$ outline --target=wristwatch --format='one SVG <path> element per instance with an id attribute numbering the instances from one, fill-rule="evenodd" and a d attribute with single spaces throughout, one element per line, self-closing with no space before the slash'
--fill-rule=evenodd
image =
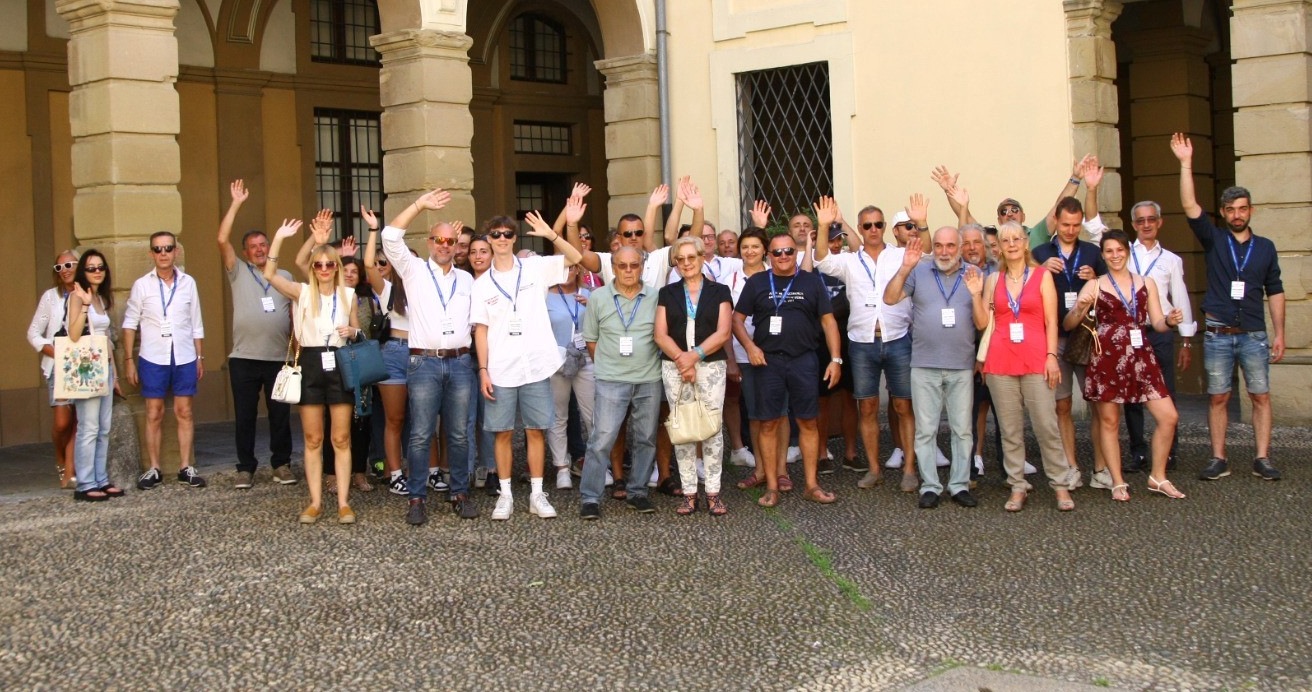
<path id="1" fill-rule="evenodd" d="M 843 365 L 844 361 L 841 357 L 831 358 L 831 362 L 836 364 Z"/>

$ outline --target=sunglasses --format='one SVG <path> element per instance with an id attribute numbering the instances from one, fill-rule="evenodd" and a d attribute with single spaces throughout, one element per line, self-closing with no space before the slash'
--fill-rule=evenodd
<path id="1" fill-rule="evenodd" d="M 778 248 L 770 250 L 770 254 L 775 257 L 792 256 L 796 254 L 796 248 L 790 247 L 785 247 L 783 248 Z"/>
<path id="2" fill-rule="evenodd" d="M 1151 223 L 1158 221 L 1160 217 L 1156 216 L 1149 216 L 1137 218 L 1132 221 L 1133 225 L 1143 225 Z"/>
<path id="3" fill-rule="evenodd" d="M 457 240 L 453 238 L 439 237 L 430 237 L 429 241 L 434 243 L 439 246 L 454 246 L 457 244 Z"/>
<path id="4" fill-rule="evenodd" d="M 1022 211 L 1020 207 L 1015 205 L 1007 205 L 1009 206 L 998 207 L 998 215 L 1004 215 L 1020 213 Z"/>
<path id="5" fill-rule="evenodd" d="M 75 268 L 77 263 L 71 261 L 53 265 L 53 270 L 57 272 L 69 270 Z"/>
<path id="6" fill-rule="evenodd" d="M 513 230 L 494 230 L 487 234 L 490 239 L 514 239 L 518 233 Z"/>
<path id="7" fill-rule="evenodd" d="M 84 269 L 84 273 L 103 273 L 107 269 L 105 265 L 87 265 Z"/>
<path id="8" fill-rule="evenodd" d="M 623 237 L 628 238 L 639 237 L 643 237 L 646 230 L 641 229 L 633 231 L 624 231 L 620 233 Z"/>
<path id="9" fill-rule="evenodd" d="M 875 222 L 865 222 L 861 224 L 861 229 L 868 231 L 873 228 L 881 230 L 885 228 L 885 222 L 881 221 Z"/>
<path id="10" fill-rule="evenodd" d="M 580 240 L 583 241 L 590 241 L 592 240 L 592 236 L 588 234 L 581 234 L 580 236 Z"/>
<path id="11" fill-rule="evenodd" d="M 175 244 L 167 244 L 169 245 L 157 246 L 152 246 L 151 251 L 156 254 L 163 254 L 172 252 L 175 248 Z"/>
<path id="12" fill-rule="evenodd" d="M 623 271 L 636 271 L 641 269 L 642 267 L 641 263 L 617 263 L 614 265 L 616 270 Z"/>
<path id="13" fill-rule="evenodd" d="M 378 266 L 387 266 L 389 263 L 387 259 L 383 258 L 376 258 L 375 263 Z"/>
<path id="14" fill-rule="evenodd" d="M 338 264 L 336 261 L 328 260 L 330 261 L 317 261 L 313 262 L 313 268 L 316 270 L 333 270 L 337 268 Z"/>
<path id="15" fill-rule="evenodd" d="M 904 223 L 896 224 L 894 228 L 902 228 L 906 230 L 910 230 L 914 228 L 914 223 L 910 222 L 906 222 Z"/>

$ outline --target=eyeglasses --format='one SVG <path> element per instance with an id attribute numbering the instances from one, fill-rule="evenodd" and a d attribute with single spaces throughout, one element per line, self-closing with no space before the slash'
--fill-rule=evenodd
<path id="1" fill-rule="evenodd" d="M 172 252 L 175 248 L 175 244 L 167 244 L 169 245 L 157 246 L 152 246 L 151 251 L 155 254 L 163 254 Z"/>
<path id="2" fill-rule="evenodd" d="M 643 264 L 639 263 L 615 263 L 614 266 L 616 270 L 623 271 L 633 271 L 640 270 Z"/>
<path id="3" fill-rule="evenodd" d="M 770 254 L 775 257 L 792 256 L 796 254 L 796 248 L 790 247 L 785 247 L 783 248 L 777 248 L 770 250 Z"/>
<path id="4" fill-rule="evenodd" d="M 676 257 L 676 262 L 681 263 L 690 263 L 695 261 L 699 258 L 697 255 L 689 255 L 685 256 Z"/>
<path id="5" fill-rule="evenodd" d="M 457 244 L 457 240 L 453 238 L 441 237 L 430 237 L 429 241 L 434 243 L 439 246 L 454 246 Z M 513 232 L 510 236 L 513 237 Z"/>
<path id="6" fill-rule="evenodd" d="M 1158 216 L 1149 216 L 1145 217 L 1135 218 L 1132 223 L 1137 226 L 1152 223 L 1157 221 L 1161 218 Z"/>
<path id="7" fill-rule="evenodd" d="M 881 221 L 875 222 L 865 222 L 861 224 L 861 229 L 868 231 L 874 228 L 881 230 L 885 228 L 885 222 Z"/>
<path id="8" fill-rule="evenodd" d="M 102 273 L 106 271 L 106 265 L 88 265 L 83 269 L 87 273 Z"/>
<path id="9" fill-rule="evenodd" d="M 1021 207 L 1014 205 L 1006 205 L 998 208 L 998 215 L 1001 216 L 1020 213 L 1022 211 Z"/>
<path id="10" fill-rule="evenodd" d="M 338 262 L 330 260 L 328 261 L 317 261 L 313 262 L 313 268 L 316 270 L 333 270 L 337 268 Z"/>
<path id="11" fill-rule="evenodd" d="M 69 270 L 75 268 L 77 263 L 72 261 L 68 262 L 60 263 L 53 265 L 53 270 L 57 272 Z"/>
<path id="12" fill-rule="evenodd" d="M 490 239 L 514 239 L 518 233 L 513 230 L 494 230 L 487 234 Z"/>
<path id="13" fill-rule="evenodd" d="M 387 259 L 383 258 L 376 258 L 375 263 L 378 266 L 388 266 L 389 263 Z"/>
<path id="14" fill-rule="evenodd" d="M 626 238 L 643 237 L 645 231 L 643 228 L 638 230 L 630 231 L 625 231 L 619 233 Z"/>

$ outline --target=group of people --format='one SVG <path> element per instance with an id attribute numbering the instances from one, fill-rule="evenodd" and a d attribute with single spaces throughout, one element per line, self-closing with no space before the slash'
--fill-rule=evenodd
<path id="1" fill-rule="evenodd" d="M 675 513 L 723 515 L 722 478 L 725 461 L 754 469 L 736 486 L 760 489 L 758 504 L 773 507 L 794 487 L 786 463 L 802 461 L 803 498 L 824 505 L 837 499 L 819 480 L 839 468 L 827 445 L 832 416 L 843 422 L 842 467 L 861 473 L 860 490 L 881 485 L 885 468 L 901 470 L 900 488 L 929 510 L 946 496 L 965 508 L 979 504 L 971 490 L 982 471 L 987 412 L 994 411 L 1010 512 L 1024 509 L 1036 469 L 1025 460 L 1024 412 L 1038 441 L 1041 467 L 1061 511 L 1074 509 L 1073 491 L 1086 482 L 1076 458 L 1071 403 L 1076 383 L 1092 408 L 1095 452 L 1089 484 L 1129 501 L 1128 473 L 1147 470 L 1147 490 L 1176 500 L 1185 497 L 1166 476 L 1176 463 L 1175 371 L 1189 367 L 1196 325 L 1180 257 L 1161 246 L 1161 205 L 1142 200 L 1129 211 L 1136 238 L 1105 226 L 1095 210 L 1103 171 L 1094 156 L 1077 161 L 1049 213 L 1032 228 L 1014 198 L 998 204 L 996 226 L 977 223 L 959 178 L 940 166 L 933 173 L 959 223 L 929 230 L 927 198 L 916 194 L 887 224 L 881 208 L 864 206 L 851 226 L 831 197 L 788 219 L 786 232 L 769 233 L 771 208 L 758 201 L 751 211 L 753 226 L 736 234 L 705 222 L 700 191 L 687 177 L 678 182 L 659 248 L 654 229 L 672 191 L 662 185 L 652 193 L 644 216 L 624 214 L 612 231 L 610 252 L 595 252 L 584 216 L 589 187 L 578 184 L 554 223 L 531 211 L 523 221 L 496 215 L 475 232 L 458 222 L 438 222 L 426 231 L 427 257 L 412 252 L 404 237 L 419 214 L 443 210 L 451 196 L 439 189 L 420 196 L 382 228 L 371 210 L 360 209 L 369 228 L 361 259 L 351 238 L 332 244 L 332 213 L 319 212 L 295 261 L 305 281 L 278 267 L 283 243 L 300 232 L 301 221 L 286 220 L 271 238 L 255 230 L 242 237 L 240 257 L 229 240 L 247 189 L 237 180 L 217 238 L 233 299 L 233 350 L 227 359 L 236 413 L 237 488 L 251 488 L 256 468 L 255 427 L 261 394 L 268 409 L 273 480 L 292 485 L 290 408 L 270 396 L 280 368 L 295 361 L 303 373 L 299 405 L 309 499 L 299 521 L 318 521 L 325 486 L 336 495 L 339 523 L 355 522 L 348 493 L 371 490 L 368 459 L 377 448 L 387 489 L 408 499 L 406 522 L 426 523 L 428 491 L 443 493 L 459 517 L 478 518 L 474 487 L 495 495 L 494 521 L 512 517 L 513 433 L 525 430 L 530 515 L 557 516 L 543 485 L 549 449 L 558 490 L 579 481 L 580 517 L 597 520 L 606 495 L 641 513 L 652 513 L 651 488 L 681 497 Z M 1207 281 L 1202 308 L 1212 454 L 1200 477 L 1210 481 L 1226 476 L 1226 407 L 1237 363 L 1252 401 L 1256 443 L 1253 474 L 1271 481 L 1269 368 L 1284 352 L 1284 301 L 1275 246 L 1250 229 L 1252 195 L 1234 186 L 1220 195 L 1223 228 L 1216 226 L 1194 197 L 1190 140 L 1177 134 L 1170 144 L 1181 165 L 1180 196 L 1190 227 L 1205 252 Z M 173 395 L 182 458 L 177 480 L 195 488 L 206 484 L 191 466 L 191 398 L 203 373 L 203 329 L 195 281 L 175 266 L 176 240 L 166 231 L 150 237 L 154 269 L 133 283 L 122 326 L 126 379 L 146 398 L 148 468 L 136 483 L 143 491 L 159 484 L 160 425 L 166 396 Z M 28 334 L 51 384 L 56 454 L 62 469 L 70 456 L 78 500 L 99 501 L 122 494 L 105 473 L 110 396 L 68 402 L 53 400 L 53 337 L 110 332 L 110 269 L 98 251 L 58 256 L 55 287 L 44 295 Z M 388 377 L 362 394 L 344 388 L 334 352 L 354 339 L 378 339 Z M 723 426 L 705 439 L 672 443 L 661 421 L 691 405 Z M 880 376 L 889 394 L 888 428 L 896 449 L 880 464 Z M 515 249 L 520 228 L 545 242 L 549 255 Z M 1118 423 L 1124 409 L 1131 455 L 1122 463 Z M 936 442 L 944 414 L 950 431 L 948 455 Z M 1272 333 L 1268 338 L 1263 303 L 1269 301 Z M 1156 422 L 1145 440 L 1144 411 Z"/>

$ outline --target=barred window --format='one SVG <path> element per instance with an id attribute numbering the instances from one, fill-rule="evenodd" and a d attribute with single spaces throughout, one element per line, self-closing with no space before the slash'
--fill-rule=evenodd
<path id="1" fill-rule="evenodd" d="M 516 153 L 527 154 L 554 154 L 567 155 L 571 153 L 571 125 L 564 123 L 558 123 L 515 121 L 513 126 L 514 148 Z"/>
<path id="2" fill-rule="evenodd" d="M 513 20 L 510 27 L 511 78 L 516 80 L 566 83 L 566 39 L 563 27 L 550 19 L 536 14 L 527 13 L 520 15 Z"/>
<path id="3" fill-rule="evenodd" d="M 377 52 L 370 44 L 369 37 L 378 33 L 380 25 L 376 3 L 369 0 L 310 0 L 311 56 L 314 62 L 376 66 L 380 64 Z"/>
<path id="4" fill-rule="evenodd" d="M 828 63 L 820 62 L 737 74 L 737 104 L 741 222 L 744 227 L 750 225 L 750 210 L 754 200 L 763 199 L 779 214 L 787 215 L 809 209 L 819 194 L 833 194 L 833 153 Z"/>
<path id="5" fill-rule="evenodd" d="M 335 214 L 333 239 L 350 234 L 359 241 L 366 237 L 367 227 L 360 215 L 360 205 L 381 213 L 383 203 L 382 154 L 380 135 L 380 117 L 378 113 L 325 109 L 315 109 L 316 156 L 315 171 L 319 207 L 333 210 Z"/>

